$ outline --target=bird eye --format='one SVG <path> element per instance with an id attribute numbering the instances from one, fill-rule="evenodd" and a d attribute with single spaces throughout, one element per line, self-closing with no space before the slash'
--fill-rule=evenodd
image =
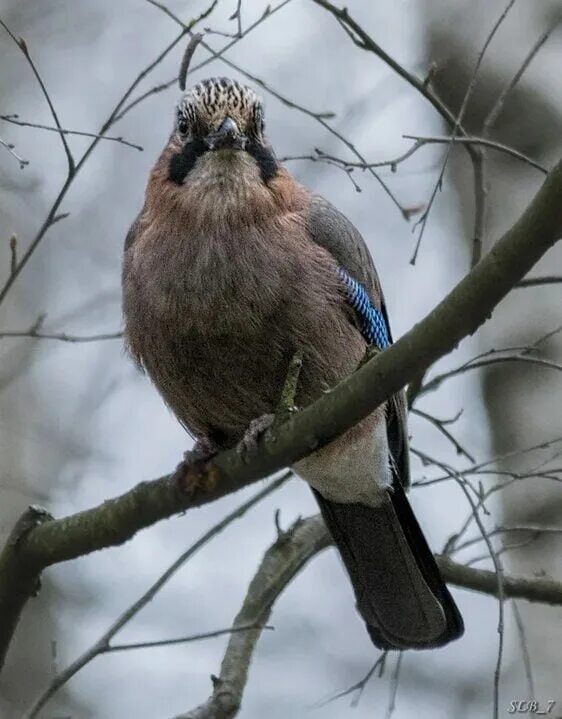
<path id="1" fill-rule="evenodd" d="M 183 135 L 187 135 L 189 128 L 189 124 L 186 119 L 182 118 L 181 117 L 178 121 L 177 128 L 179 133 Z"/>

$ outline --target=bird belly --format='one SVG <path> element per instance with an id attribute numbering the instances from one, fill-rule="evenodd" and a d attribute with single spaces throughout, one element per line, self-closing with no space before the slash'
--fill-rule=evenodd
<path id="1" fill-rule="evenodd" d="M 127 258 L 124 303 L 127 340 L 133 355 L 140 361 L 181 423 L 194 435 L 220 435 L 228 445 L 240 439 L 253 418 L 275 411 L 292 356 L 299 349 L 305 355 L 295 403 L 305 407 L 353 371 L 363 356 L 366 344 L 350 319 L 333 258 L 324 249 L 311 242 L 300 223 L 290 217 L 262 232 L 250 228 L 243 234 L 185 241 L 152 242 L 150 254 L 138 245 L 132 247 Z"/>
<path id="2" fill-rule="evenodd" d="M 380 407 L 372 414 L 350 429 L 328 445 L 296 463 L 293 470 L 328 500 L 342 504 L 357 503 L 375 507 L 380 505 L 386 494 L 385 490 L 391 486 L 392 478 L 384 407 Z"/>
<path id="3" fill-rule="evenodd" d="M 240 440 L 251 421 L 257 417 L 274 412 L 280 399 L 289 364 L 295 352 L 301 350 L 304 356 L 296 399 L 297 406 L 305 407 L 355 369 L 363 353 L 363 342 L 354 327 L 348 323 L 343 310 L 329 306 L 324 309 L 326 324 L 340 328 L 340 332 L 330 333 L 316 320 L 308 322 L 312 315 L 302 306 L 299 319 L 287 323 L 274 313 L 257 329 L 250 330 L 241 323 L 236 332 L 203 334 L 193 330 L 183 334 L 170 330 L 172 323 L 148 323 L 142 336 L 142 363 L 174 413 L 193 435 L 219 435 L 228 446 Z M 291 313 L 291 303 L 285 303 L 282 314 Z M 237 310 L 243 317 L 245 308 L 238 306 Z"/>

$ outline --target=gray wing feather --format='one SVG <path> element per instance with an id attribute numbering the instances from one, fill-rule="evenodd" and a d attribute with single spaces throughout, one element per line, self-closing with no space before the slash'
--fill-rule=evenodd
<path id="1" fill-rule="evenodd" d="M 306 220 L 307 228 L 314 241 L 326 249 L 349 274 L 363 284 L 375 306 L 382 311 L 390 334 L 390 328 L 382 291 L 374 263 L 367 246 L 361 234 L 347 218 L 325 199 L 315 195 L 311 199 Z M 404 487 L 409 486 L 410 481 L 406 402 L 404 391 L 389 399 L 387 417 L 387 428 L 390 451 L 396 467 L 397 478 Z"/>

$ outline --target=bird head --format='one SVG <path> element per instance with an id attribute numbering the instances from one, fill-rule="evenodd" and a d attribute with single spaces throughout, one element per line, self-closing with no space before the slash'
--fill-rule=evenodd
<path id="1" fill-rule="evenodd" d="M 229 78 L 220 77 L 205 80 L 186 90 L 177 106 L 174 128 L 168 147 L 170 151 L 169 158 L 168 178 L 178 185 L 189 185 L 193 180 L 218 174 L 223 176 L 227 170 L 232 174 L 253 174 L 266 184 L 277 175 L 278 165 L 275 156 L 264 135 L 264 108 L 261 99 L 251 88 Z M 187 68 L 197 42 L 188 45 L 180 71 L 180 88 L 185 91 L 185 79 Z"/>

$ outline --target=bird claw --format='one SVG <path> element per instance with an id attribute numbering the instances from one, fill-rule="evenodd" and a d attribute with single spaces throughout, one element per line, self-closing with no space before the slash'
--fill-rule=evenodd
<path id="1" fill-rule="evenodd" d="M 176 468 L 172 476 L 172 481 L 176 483 L 183 493 L 193 493 L 196 489 L 201 488 L 209 491 L 214 488 L 216 481 L 216 472 L 209 471 L 207 466 L 212 459 L 219 451 L 219 447 L 211 440 L 207 438 L 203 438 L 196 441 L 192 449 L 185 452 L 183 459 Z M 202 483 L 203 478 L 207 481 Z"/>
<path id="2" fill-rule="evenodd" d="M 275 414 L 265 414 L 252 420 L 238 445 L 238 452 L 244 457 L 256 451 L 258 447 L 259 440 L 271 427 L 275 419 Z"/>

